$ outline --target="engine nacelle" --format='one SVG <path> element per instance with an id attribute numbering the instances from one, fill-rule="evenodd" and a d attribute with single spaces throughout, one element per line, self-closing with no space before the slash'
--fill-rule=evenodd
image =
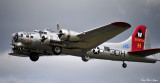
<path id="1" fill-rule="evenodd" d="M 61 40 L 66 41 L 78 41 L 80 38 L 76 35 L 80 34 L 77 32 L 68 30 L 62 29 L 60 31 L 59 29 L 59 34 L 58 35 Z"/>
<path id="2" fill-rule="evenodd" d="M 50 43 L 50 36 L 44 35 L 42 35 L 41 39 L 42 37 L 41 42 L 42 43 L 45 45 L 49 45 Z"/>
<path id="3" fill-rule="evenodd" d="M 24 44 L 21 43 L 23 42 L 15 42 L 17 43 L 12 43 L 12 46 L 11 47 L 14 52 L 17 51 L 22 51 L 23 49 Z"/>
<path id="4" fill-rule="evenodd" d="M 16 43 L 13 44 L 17 47 L 20 47 L 25 46 L 21 43 L 23 42 L 18 42 Z"/>

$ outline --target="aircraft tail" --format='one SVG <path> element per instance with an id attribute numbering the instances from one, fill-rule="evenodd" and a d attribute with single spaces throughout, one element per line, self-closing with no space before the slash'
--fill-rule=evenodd
<path id="1" fill-rule="evenodd" d="M 135 30 L 133 34 L 132 35 L 132 40 L 131 44 L 132 42 L 131 47 L 131 51 L 141 51 L 145 49 L 150 49 L 151 48 L 150 41 L 150 34 L 146 26 L 142 25 L 139 25 Z"/>
<path id="2" fill-rule="evenodd" d="M 140 51 L 144 49 L 150 49 L 151 48 L 150 41 L 150 35 L 148 30 L 146 26 L 142 25 L 139 25 L 135 30 L 131 36 L 126 40 L 120 43 L 120 47 L 122 45 L 124 46 L 122 46 L 124 50 L 133 51 Z"/>
<path id="3" fill-rule="evenodd" d="M 128 51 L 128 53 L 141 56 L 147 56 L 158 53 L 160 52 L 160 48 L 151 48 L 150 39 L 150 34 L 146 26 L 142 25 L 141 25 L 137 27 L 131 37 L 132 38 L 131 41 L 131 51 Z"/>
<path id="4" fill-rule="evenodd" d="M 126 40 L 120 43 L 116 44 L 112 44 L 110 45 L 116 48 L 122 48 L 120 49 L 128 51 L 129 54 L 137 55 L 142 56 L 146 56 L 158 53 L 160 52 L 160 48 L 151 48 L 150 39 L 150 34 L 146 26 L 142 25 L 139 25 L 135 30 L 131 36 L 132 37 L 130 37 Z"/>

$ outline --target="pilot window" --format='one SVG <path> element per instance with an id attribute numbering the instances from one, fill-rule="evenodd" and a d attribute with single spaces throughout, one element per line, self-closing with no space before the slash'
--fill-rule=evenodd
<path id="1" fill-rule="evenodd" d="M 105 46 L 104 47 L 105 52 L 106 51 L 110 51 L 110 48 Z"/>

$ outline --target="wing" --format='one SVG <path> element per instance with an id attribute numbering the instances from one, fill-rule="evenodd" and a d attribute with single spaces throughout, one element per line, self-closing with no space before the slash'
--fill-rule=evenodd
<path id="1" fill-rule="evenodd" d="M 152 55 L 160 52 L 160 48 L 155 48 L 153 49 L 145 49 L 141 51 L 133 51 L 127 52 L 130 54 L 136 55 L 139 56 L 143 56 L 141 57 Z"/>
<path id="2" fill-rule="evenodd" d="M 81 42 L 79 42 L 73 45 L 80 47 L 78 48 L 83 49 L 87 51 L 107 41 L 108 40 L 109 40 L 122 32 L 131 27 L 131 25 L 127 23 L 123 22 L 115 22 L 108 25 L 104 26 L 103 26 L 99 28 L 94 29 L 87 31 L 83 32 L 77 36 L 80 38 Z"/>

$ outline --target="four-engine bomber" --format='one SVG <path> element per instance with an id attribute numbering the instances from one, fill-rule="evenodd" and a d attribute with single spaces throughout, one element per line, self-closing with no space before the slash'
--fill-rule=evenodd
<path id="1" fill-rule="evenodd" d="M 33 61 L 37 61 L 39 58 L 39 56 L 43 56 L 62 55 L 70 55 L 77 56 L 81 57 L 84 62 L 86 62 L 92 58 L 95 59 L 103 59 L 110 60 L 121 61 L 124 63 L 122 64 L 123 68 L 127 68 L 127 64 L 123 62 L 126 61 L 143 62 L 150 63 L 154 63 L 158 61 L 153 54 L 158 53 L 160 52 L 160 48 L 157 48 L 151 49 L 150 42 L 150 37 L 149 32 L 146 26 L 142 25 L 138 26 L 135 30 L 133 34 L 125 41 L 118 43 L 103 43 L 111 39 L 117 35 L 131 27 L 131 25 L 127 23 L 123 22 L 116 22 L 97 28 L 82 32 L 79 33 L 74 31 L 64 29 L 60 29 L 58 22 L 57 25 L 57 33 L 49 29 L 39 30 L 35 30 L 32 32 L 19 32 L 12 34 L 12 53 L 8 53 L 11 55 L 17 56 L 28 57 Z"/>

